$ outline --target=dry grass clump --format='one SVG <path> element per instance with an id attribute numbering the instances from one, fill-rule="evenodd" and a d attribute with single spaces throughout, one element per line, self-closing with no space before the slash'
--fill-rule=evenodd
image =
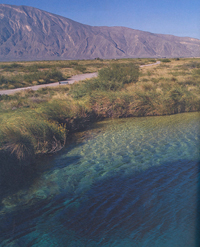
<path id="1" fill-rule="evenodd" d="M 25 133 L 22 133 L 19 129 L 8 126 L 7 126 L 2 130 L 1 137 L 4 141 L 3 142 L 3 149 L 7 151 L 13 155 L 15 155 L 18 160 L 24 160 L 28 158 L 31 158 L 35 153 L 34 146 L 31 140 L 30 136 Z"/>
<path id="2" fill-rule="evenodd" d="M 48 121 L 40 116 L 36 116 L 35 112 L 30 111 L 28 112 L 20 112 L 12 114 L 2 121 L 1 124 L 2 125 L 0 135 L 0 150 L 8 151 L 19 160 L 31 159 L 35 154 L 40 153 L 45 153 L 54 152 L 60 149 L 64 146 L 66 139 L 66 131 L 64 126 Z"/>

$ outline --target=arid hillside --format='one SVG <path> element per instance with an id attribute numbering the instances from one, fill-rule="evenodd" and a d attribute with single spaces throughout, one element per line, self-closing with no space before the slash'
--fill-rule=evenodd
<path id="1" fill-rule="evenodd" d="M 53 14 L 31 7 L 0 4 L 0 61 L 32 60 L 77 59 L 112 58 L 157 57 L 196 57 L 200 56 L 200 40 L 187 37 L 178 37 L 170 35 L 155 34 L 123 27 L 101 27 L 85 25 L 74 21 L 64 17 Z"/>

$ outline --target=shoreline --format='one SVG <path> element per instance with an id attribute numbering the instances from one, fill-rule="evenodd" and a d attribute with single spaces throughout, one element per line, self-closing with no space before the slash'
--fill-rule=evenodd
<path id="1" fill-rule="evenodd" d="M 25 166 L 34 165 L 39 158 L 52 155 L 57 154 L 68 145 L 71 143 L 77 133 L 91 128 L 91 125 L 95 123 L 112 119 L 122 119 L 131 118 L 158 117 L 170 116 L 174 115 L 188 113 L 200 113 L 200 111 L 191 111 L 187 112 L 180 112 L 172 114 L 156 115 L 145 115 L 141 116 L 131 115 L 124 117 L 106 117 L 97 115 L 93 112 L 89 115 L 84 118 L 80 118 L 68 119 L 68 121 L 64 123 L 67 131 L 67 136 L 64 145 L 54 152 L 39 153 L 30 155 L 30 157 L 26 157 L 26 159 L 22 160 L 18 160 L 13 153 L 10 153 L 9 150 L 0 150 L 0 157 L 3 163 L 6 163 L 2 165 L 6 165 L 7 162 L 12 163 L 16 165 Z"/>

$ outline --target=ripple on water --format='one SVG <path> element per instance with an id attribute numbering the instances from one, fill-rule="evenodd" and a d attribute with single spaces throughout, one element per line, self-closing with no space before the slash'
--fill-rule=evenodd
<path id="1" fill-rule="evenodd" d="M 90 246 L 165 246 L 195 246 L 196 242 L 197 216 L 198 181 L 199 167 L 199 113 L 191 113 L 172 116 L 108 120 L 95 124 L 93 129 L 81 133 L 87 138 L 80 138 L 81 141 L 68 147 L 49 162 L 48 169 L 39 173 L 33 181 L 13 194 L 3 197 L 0 215 L 1 224 L 0 239 L 4 246 Z"/>

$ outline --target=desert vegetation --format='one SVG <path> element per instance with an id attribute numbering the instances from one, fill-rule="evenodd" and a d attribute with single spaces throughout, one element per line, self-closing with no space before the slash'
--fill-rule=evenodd
<path id="1" fill-rule="evenodd" d="M 44 84 L 65 80 L 73 75 L 83 73 L 97 71 L 98 68 L 100 68 L 106 64 L 106 62 L 103 63 L 94 61 L 94 64 L 91 64 L 91 62 L 85 61 L 41 61 L 39 62 L 25 62 L 3 63 L 0 64 L 0 89 L 10 89 L 23 87 L 35 85 Z"/>
<path id="2" fill-rule="evenodd" d="M 49 62 L 49 69 L 62 70 L 61 65 L 64 67 L 64 63 L 71 64 L 72 74 L 74 73 L 78 65 L 85 67 L 84 71 L 89 72 L 99 71 L 97 78 L 88 80 L 71 85 L 67 85 L 54 88 L 44 88 L 37 91 L 28 90 L 17 93 L 13 95 L 0 95 L 0 155 L 3 157 L 11 156 L 16 160 L 26 163 L 31 160 L 37 155 L 56 152 L 62 148 L 68 140 L 69 134 L 77 131 L 89 125 L 89 123 L 109 117 L 117 118 L 122 117 L 135 117 L 164 115 L 195 111 L 200 111 L 200 59 L 170 59 L 170 62 L 162 61 L 159 65 L 139 68 L 140 64 L 156 62 L 150 59 L 121 59 L 123 60 L 65 61 L 59 61 Z M 6 63 L 7 68 L 16 71 L 18 68 L 20 74 L 24 69 L 25 65 L 20 66 L 21 63 L 12 64 Z M 26 63 L 26 67 L 32 67 L 31 63 Z M 4 70 L 5 63 L 0 65 L 2 70 Z"/>
<path id="3" fill-rule="evenodd" d="M 51 83 L 59 81 L 64 80 L 74 75 L 82 73 L 87 73 L 96 72 L 103 68 L 109 67 L 110 60 L 96 59 L 94 60 L 58 61 L 48 61 L 26 62 L 12 62 L 14 63 L 8 62 L 0 63 L 0 89 L 11 89 L 29 86 Z M 136 64 L 144 64 L 149 63 L 156 60 L 140 59 L 135 59 L 134 62 Z M 122 59 L 120 60 L 112 60 L 112 63 L 118 64 L 122 64 L 127 63 L 130 59 Z"/>

